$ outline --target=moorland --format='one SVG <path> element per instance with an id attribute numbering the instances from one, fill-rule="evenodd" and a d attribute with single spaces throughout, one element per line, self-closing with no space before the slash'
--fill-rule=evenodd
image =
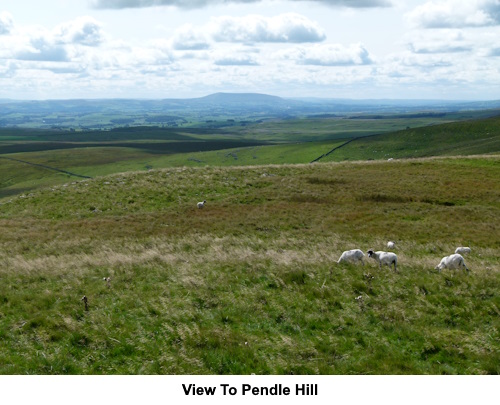
<path id="1" fill-rule="evenodd" d="M 291 117 L 219 118 L 177 127 L 156 124 L 93 130 L 69 128 L 11 127 L 0 129 L 0 374 L 499 374 L 500 264 L 499 253 L 500 185 L 500 119 L 495 109 L 436 110 L 404 110 L 325 111 Z M 367 258 L 365 265 L 336 264 L 342 251 L 354 248 L 384 250 L 388 240 L 394 240 L 399 261 L 398 273 Z M 441 258 L 462 244 L 473 248 L 465 259 L 471 272 L 435 269 Z M 204 209 L 196 209 L 196 201 L 208 200 Z"/>

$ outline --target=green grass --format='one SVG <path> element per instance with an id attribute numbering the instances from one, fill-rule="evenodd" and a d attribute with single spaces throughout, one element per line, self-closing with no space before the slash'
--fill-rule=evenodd
<path id="1" fill-rule="evenodd" d="M 281 120 L 270 120 L 262 123 L 249 125 L 240 129 L 239 134 L 247 139 L 253 139 L 288 142 L 293 141 L 319 141 L 345 139 L 376 134 L 392 132 L 410 127 L 412 128 L 439 124 L 443 122 L 448 122 L 452 120 L 450 117 L 432 118 L 388 118 L 366 119 L 361 117 L 349 118 L 345 117 L 325 118 L 312 118 Z"/>
<path id="2" fill-rule="evenodd" d="M 321 155 L 327 152 L 333 148 L 342 144 L 344 142 L 334 141 L 325 141 L 323 142 L 298 142 L 287 144 L 255 146 L 256 147 L 235 148 L 218 151 L 200 152 L 195 152 L 180 154 L 176 154 L 150 160 L 150 166 L 157 168 L 184 166 L 251 166 L 267 164 L 294 164 L 309 163 Z"/>
<path id="3" fill-rule="evenodd" d="M 320 157 L 322 161 L 364 160 L 445 155 L 464 155 L 494 153 L 500 151 L 500 119 L 496 117 L 465 121 L 468 115 L 464 113 L 437 117 L 399 116 L 371 118 L 367 116 L 347 118 L 311 118 L 287 120 L 270 120 L 247 125 L 237 125 L 221 128 L 168 128 L 148 127 L 116 128 L 110 131 L 94 131 L 78 132 L 25 129 L 1 129 L 0 134 L 0 199 L 27 192 L 43 185 L 62 184 L 76 178 L 49 169 L 52 168 L 65 170 L 78 175 L 93 177 L 123 172 L 181 166 L 238 166 L 270 164 L 308 163 Z M 8 161 L 4 158 L 12 158 L 39 165 L 44 165 L 50 168 L 33 167 L 25 163 Z M 426 125 L 452 119 L 463 120 L 459 122 L 430 126 Z M 322 156 L 346 142 L 360 136 L 327 156 Z M 409 127 L 401 132 L 395 130 Z M 481 116 L 478 111 L 473 114 Z"/>
<path id="4" fill-rule="evenodd" d="M 273 164 L 292 163 L 308 163 L 339 144 L 339 142 L 327 142 L 299 143 L 226 149 L 219 151 L 164 154 L 150 153 L 145 150 L 122 147 L 100 147 L 69 149 L 22 153 L 2 155 L 7 158 L 12 158 L 39 165 L 44 165 L 65 170 L 80 175 L 94 177 L 124 172 L 146 170 L 170 167 L 195 166 L 219 166 Z M 0 199 L 29 192 L 34 189 L 44 186 L 62 184 L 80 179 L 75 177 L 45 168 L 32 166 L 26 163 L 4 159 L 0 155 Z"/>
<path id="5" fill-rule="evenodd" d="M 174 139 L 160 146 L 158 139 L 140 140 L 141 132 L 131 132 L 127 142 L 118 143 L 116 134 L 103 134 L 104 142 L 109 142 L 108 146 L 94 147 L 80 140 L 76 148 L 7 154 L 2 156 L 61 169 L 78 174 L 92 177 L 122 172 L 177 166 L 216 166 L 303 163 L 311 162 L 345 142 L 345 139 L 319 142 L 297 142 L 274 145 L 266 145 L 207 151 L 201 152 L 196 142 L 189 142 L 181 145 Z M 495 153 L 500 149 L 498 127 L 498 118 L 468 123 L 448 124 L 443 126 L 429 127 L 358 139 L 323 157 L 321 161 L 363 160 L 426 156 L 435 155 L 463 155 L 488 153 Z M 0 197 L 18 194 L 28 191 L 44 184 L 60 184 L 72 179 L 66 175 L 16 162 L 10 162 L 3 159 L 0 174 Z M 204 148 L 218 149 L 218 135 L 213 135 L 205 141 Z M 172 144 L 172 149 L 159 152 L 153 148 L 163 148 Z M 138 142 L 142 142 L 144 147 L 136 147 Z M 22 150 L 22 145 L 17 142 L 16 147 Z M 151 134 L 146 131 L 145 136 L 149 138 Z M 232 145 L 226 142 L 221 147 Z"/>
<path id="6" fill-rule="evenodd" d="M 329 155 L 323 161 L 361 160 L 376 159 L 401 158 L 439 156 L 449 156 L 468 155 L 488 153 L 497 153 L 500 149 L 500 116 L 485 119 L 443 124 L 433 126 L 409 129 L 388 134 L 382 134 L 377 136 L 358 139 Z"/>
<path id="7" fill-rule="evenodd" d="M 184 167 L 119 174 L 46 187 L 0 201 L 0 374 L 498 374 L 500 370 L 500 267 L 498 238 L 500 213 L 500 156 L 467 158 L 443 158 L 381 162 L 193 168 Z M 396 240 L 400 273 L 378 268 L 369 259 L 366 267 L 335 264 L 342 251 L 353 247 L 383 249 L 388 239 Z M 459 245 L 470 245 L 473 253 L 465 259 L 472 274 L 446 270 L 438 274 L 433 267 Z M 206 209 L 196 210 L 196 201 L 207 199 Z M 85 312 L 82 295 L 89 298 L 89 310 Z M 102 279 L 111 276 L 110 287 Z"/>

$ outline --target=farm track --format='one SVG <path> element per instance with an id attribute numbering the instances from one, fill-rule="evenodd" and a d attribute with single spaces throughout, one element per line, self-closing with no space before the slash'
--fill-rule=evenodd
<path id="1" fill-rule="evenodd" d="M 74 173 L 64 170 L 45 165 L 41 164 L 38 164 L 18 159 L 0 156 L 0 159 L 3 159 L 21 163 L 27 164 L 32 166 L 39 167 L 50 170 L 70 175 L 71 176 L 82 178 L 91 179 L 91 177 Z"/>

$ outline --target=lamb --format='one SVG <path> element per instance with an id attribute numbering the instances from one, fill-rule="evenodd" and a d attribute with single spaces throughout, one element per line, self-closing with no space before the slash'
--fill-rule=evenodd
<path id="1" fill-rule="evenodd" d="M 393 249 L 395 246 L 395 242 L 391 241 L 389 241 L 387 242 L 387 246 L 389 249 Z"/>
<path id="2" fill-rule="evenodd" d="M 471 248 L 469 247 L 457 247 L 456 251 L 455 249 L 455 254 L 462 254 L 460 255 L 469 254 L 471 252 Z"/>
<path id="3" fill-rule="evenodd" d="M 364 267 L 364 253 L 359 249 L 354 249 L 352 250 L 344 251 L 337 262 L 337 263 L 346 262 L 355 263 L 359 261 L 361 262 Z"/>
<path id="4" fill-rule="evenodd" d="M 439 270 L 440 273 L 443 268 L 454 269 L 459 269 L 464 268 L 468 272 L 470 271 L 467 267 L 464 260 L 463 256 L 459 254 L 452 254 L 452 255 L 442 258 L 439 264 L 434 268 Z"/>
<path id="5" fill-rule="evenodd" d="M 197 208 L 200 209 L 204 208 L 205 202 L 206 204 L 206 200 L 202 201 L 204 202 L 198 202 L 197 204 Z"/>
<path id="6" fill-rule="evenodd" d="M 375 252 L 372 250 L 368 250 L 367 252 L 369 257 L 374 259 L 379 262 L 379 267 L 381 268 L 383 264 L 390 267 L 393 263 L 394 265 L 394 271 L 397 272 L 397 256 L 395 253 L 389 252 L 379 251 Z"/>

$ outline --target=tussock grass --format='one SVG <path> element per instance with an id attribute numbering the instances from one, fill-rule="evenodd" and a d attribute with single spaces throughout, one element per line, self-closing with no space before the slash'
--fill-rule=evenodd
<path id="1" fill-rule="evenodd" d="M 120 174 L 36 190 L 30 194 L 2 200 L 0 214 L 0 374 L 495 374 L 499 373 L 500 267 L 498 235 L 500 166 L 496 156 L 461 159 L 446 158 L 385 162 L 218 168 L 180 168 Z M 344 249 L 385 249 L 386 240 L 395 240 L 399 272 L 379 267 L 369 258 L 365 266 L 335 263 Z M 473 252 L 465 259 L 472 273 L 444 270 L 440 274 L 433 268 L 459 245 L 470 245 Z M 206 208 L 197 210 L 196 201 L 207 199 Z M 82 295 L 88 296 L 89 310 L 84 310 Z"/>

